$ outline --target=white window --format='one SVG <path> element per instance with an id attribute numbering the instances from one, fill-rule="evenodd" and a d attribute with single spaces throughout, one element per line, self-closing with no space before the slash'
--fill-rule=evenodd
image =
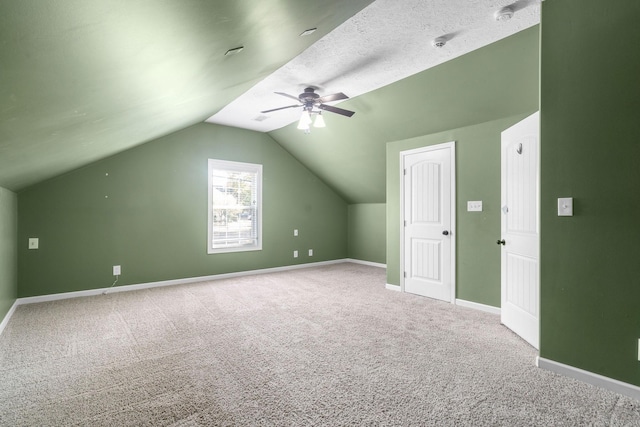
<path id="1" fill-rule="evenodd" d="M 262 165 L 228 161 L 209 159 L 208 164 L 208 253 L 234 252 L 241 251 L 261 250 L 262 202 Z"/>

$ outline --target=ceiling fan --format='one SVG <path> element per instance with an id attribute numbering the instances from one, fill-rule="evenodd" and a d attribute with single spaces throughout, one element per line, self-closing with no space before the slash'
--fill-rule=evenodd
<path id="1" fill-rule="evenodd" d="M 349 117 L 353 116 L 355 112 L 324 104 L 327 102 L 349 99 L 348 96 L 341 92 L 320 97 L 315 91 L 314 87 L 308 87 L 297 97 L 281 92 L 275 92 L 276 94 L 294 99 L 300 103 L 298 104 L 262 111 L 260 113 L 267 113 L 284 109 L 293 108 L 302 106 L 304 111 L 313 112 L 313 108 L 315 107 L 319 110 L 327 111 Z"/>
<path id="2" fill-rule="evenodd" d="M 320 97 L 315 91 L 314 87 L 308 87 L 297 97 L 281 92 L 275 92 L 276 94 L 297 100 L 298 104 L 291 105 L 263 111 L 261 113 L 266 113 L 291 108 L 296 108 L 303 107 L 302 115 L 297 127 L 306 133 L 310 132 L 310 124 L 312 123 L 311 114 L 318 114 L 313 127 L 325 127 L 324 119 L 322 117 L 322 111 L 327 111 L 349 117 L 353 116 L 356 112 L 324 104 L 327 102 L 342 100 L 350 98 L 342 92 Z"/>

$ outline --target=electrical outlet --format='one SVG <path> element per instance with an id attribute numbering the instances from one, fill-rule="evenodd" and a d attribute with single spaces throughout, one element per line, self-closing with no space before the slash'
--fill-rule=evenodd
<path id="1" fill-rule="evenodd" d="M 477 211 L 481 211 L 483 210 L 483 206 L 482 201 L 467 201 L 467 210 L 468 212 Z"/>
<path id="2" fill-rule="evenodd" d="M 39 239 L 37 238 L 29 238 L 28 241 L 28 248 L 31 249 L 38 249 L 39 247 Z"/>
<path id="3" fill-rule="evenodd" d="M 298 229 L 294 229 L 293 234 L 293 236 L 297 237 L 298 235 Z"/>
<path id="4" fill-rule="evenodd" d="M 296 250 L 294 250 L 293 255 L 294 258 L 297 258 L 298 256 L 298 251 Z"/>
<path id="5" fill-rule="evenodd" d="M 309 257 L 313 256 L 313 249 L 309 249 L 308 252 L 308 256 L 311 256 Z"/>
<path id="6" fill-rule="evenodd" d="M 113 275 L 116 276 L 122 275 L 121 274 L 121 266 L 119 265 L 114 265 L 113 268 Z"/>

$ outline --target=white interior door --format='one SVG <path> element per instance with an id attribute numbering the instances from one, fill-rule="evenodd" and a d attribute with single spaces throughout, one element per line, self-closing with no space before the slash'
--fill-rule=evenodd
<path id="1" fill-rule="evenodd" d="M 539 113 L 535 113 L 502 133 L 501 144 L 501 195 L 502 205 L 501 238 L 498 242 L 501 246 L 501 320 L 504 325 L 511 329 L 537 349 L 539 345 Z"/>
<path id="2" fill-rule="evenodd" d="M 454 300 L 454 240 L 453 236 L 454 212 L 454 143 L 448 143 L 402 153 L 403 187 L 403 239 L 404 291 L 451 302 Z"/>

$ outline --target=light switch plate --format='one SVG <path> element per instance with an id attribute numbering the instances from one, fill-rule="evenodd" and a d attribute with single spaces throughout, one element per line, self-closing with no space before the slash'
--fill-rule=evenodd
<path id="1" fill-rule="evenodd" d="M 470 212 L 479 212 L 483 210 L 483 202 L 481 201 L 467 201 L 467 211 Z"/>
<path id="2" fill-rule="evenodd" d="M 39 239 L 37 238 L 29 238 L 28 241 L 28 248 L 31 249 L 38 249 L 39 247 Z"/>
<path id="3" fill-rule="evenodd" d="M 298 229 L 294 229 L 293 234 L 294 237 L 297 237 L 298 235 Z"/>
<path id="4" fill-rule="evenodd" d="M 558 216 L 573 216 L 573 198 L 569 197 L 570 198 L 558 198 Z"/>

